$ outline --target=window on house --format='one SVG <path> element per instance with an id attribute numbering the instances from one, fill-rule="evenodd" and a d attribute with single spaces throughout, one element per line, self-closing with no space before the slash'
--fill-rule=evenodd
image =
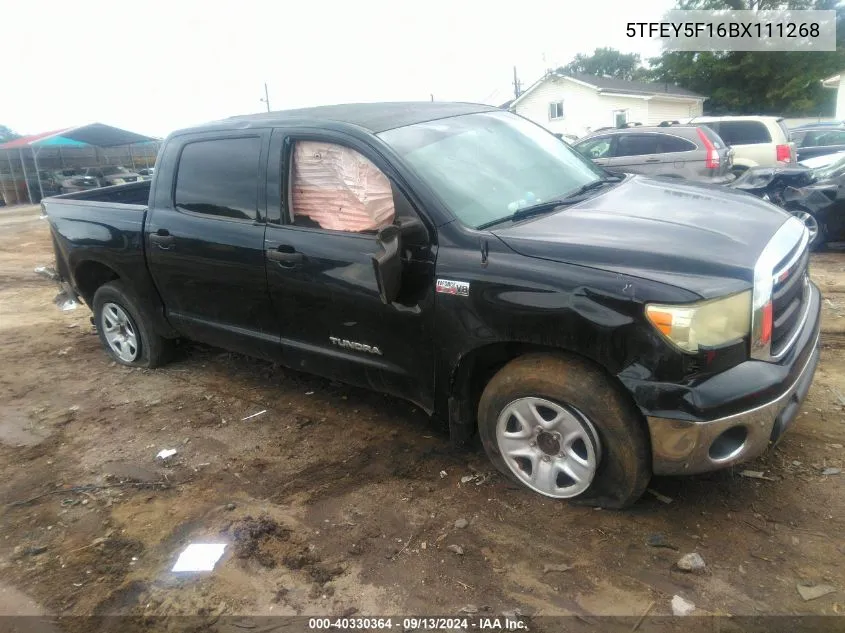
<path id="1" fill-rule="evenodd" d="M 555 102 L 551 102 L 549 105 L 549 119 L 559 119 L 564 117 L 563 105 L 563 101 L 559 101 Z"/>
<path id="2" fill-rule="evenodd" d="M 290 195 L 293 225 L 347 232 L 372 232 L 394 223 L 395 211 L 392 185 L 389 180 L 377 166 L 355 150 L 336 144 L 319 141 L 297 141 L 293 146 L 290 185 Z"/>
<path id="3" fill-rule="evenodd" d="M 614 127 L 622 127 L 627 124 L 628 120 L 628 112 L 627 108 L 622 110 L 615 110 L 613 113 L 613 121 Z"/>

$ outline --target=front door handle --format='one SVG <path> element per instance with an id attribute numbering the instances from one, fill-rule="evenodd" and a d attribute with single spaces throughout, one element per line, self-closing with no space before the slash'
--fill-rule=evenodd
<path id="1" fill-rule="evenodd" d="M 644 160 L 647 163 L 657 163 L 661 162 L 661 159 L 657 158 L 652 158 Z"/>
<path id="2" fill-rule="evenodd" d="M 167 229 L 160 229 L 155 233 L 153 233 L 149 236 L 151 244 L 155 244 L 160 250 L 168 250 L 172 249 L 175 241 L 175 237 L 171 235 Z"/>
<path id="3" fill-rule="evenodd" d="M 291 246 L 280 246 L 275 249 L 268 249 L 266 252 L 267 259 L 277 262 L 280 265 L 284 267 L 292 267 L 302 262 L 303 258 L 302 253 L 296 252 Z"/>

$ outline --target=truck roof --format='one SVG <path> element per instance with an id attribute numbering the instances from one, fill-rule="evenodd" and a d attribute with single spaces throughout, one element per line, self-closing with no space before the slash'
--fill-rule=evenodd
<path id="1" fill-rule="evenodd" d="M 357 103 L 321 106 L 230 117 L 226 119 L 182 130 L 178 132 L 197 131 L 203 128 L 219 129 L 229 124 L 233 127 L 256 126 L 286 125 L 292 122 L 321 123 L 331 122 L 353 125 L 363 128 L 373 133 L 380 133 L 391 129 L 428 121 L 466 114 L 501 110 L 495 107 L 481 104 L 456 102 L 424 102 L 413 102 Z"/>

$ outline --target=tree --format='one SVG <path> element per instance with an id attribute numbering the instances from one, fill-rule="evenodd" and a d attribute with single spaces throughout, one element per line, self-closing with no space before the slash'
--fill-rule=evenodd
<path id="1" fill-rule="evenodd" d="M 598 76 L 606 76 L 628 80 L 644 79 L 646 71 L 642 66 L 640 56 L 633 53 L 626 54 L 612 48 L 604 47 L 595 49 L 593 53 L 589 55 L 578 53 L 573 60 L 566 65 L 558 69 L 559 72 L 570 73 L 580 73 Z"/>
<path id="2" fill-rule="evenodd" d="M 0 124 L 0 143 L 2 143 L 16 139 L 21 137 L 16 133 L 6 126 Z"/>
<path id="3" fill-rule="evenodd" d="M 746 114 L 796 116 L 813 116 L 832 114 L 836 92 L 822 88 L 820 81 L 825 78 L 845 69 L 845 11 L 831 0 L 679 0 L 678 9 L 794 10 L 812 8 L 837 10 L 837 50 L 830 52 L 787 51 L 777 52 L 664 52 L 660 57 L 650 60 L 652 78 L 656 81 L 673 83 L 710 97 L 704 106 L 708 114 Z"/>

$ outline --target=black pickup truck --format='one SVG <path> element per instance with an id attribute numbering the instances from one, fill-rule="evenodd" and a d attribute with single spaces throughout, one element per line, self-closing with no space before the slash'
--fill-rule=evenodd
<path id="1" fill-rule="evenodd" d="M 119 363 L 150 368 L 164 361 L 177 338 L 204 342 L 407 399 L 446 424 L 456 443 L 467 443 L 477 434 L 493 463 L 507 476 L 542 495 L 611 507 L 627 506 L 641 496 L 652 474 L 691 474 L 726 467 L 758 456 L 781 437 L 810 387 L 818 361 L 820 294 L 808 277 L 808 234 L 801 222 L 762 199 L 717 187 L 610 174 L 591 164 L 546 130 L 518 116 L 488 106 L 440 103 L 390 103 L 333 106 L 236 117 L 172 133 L 162 147 L 153 180 L 44 199 L 63 286 L 90 307 L 105 350 Z"/>

